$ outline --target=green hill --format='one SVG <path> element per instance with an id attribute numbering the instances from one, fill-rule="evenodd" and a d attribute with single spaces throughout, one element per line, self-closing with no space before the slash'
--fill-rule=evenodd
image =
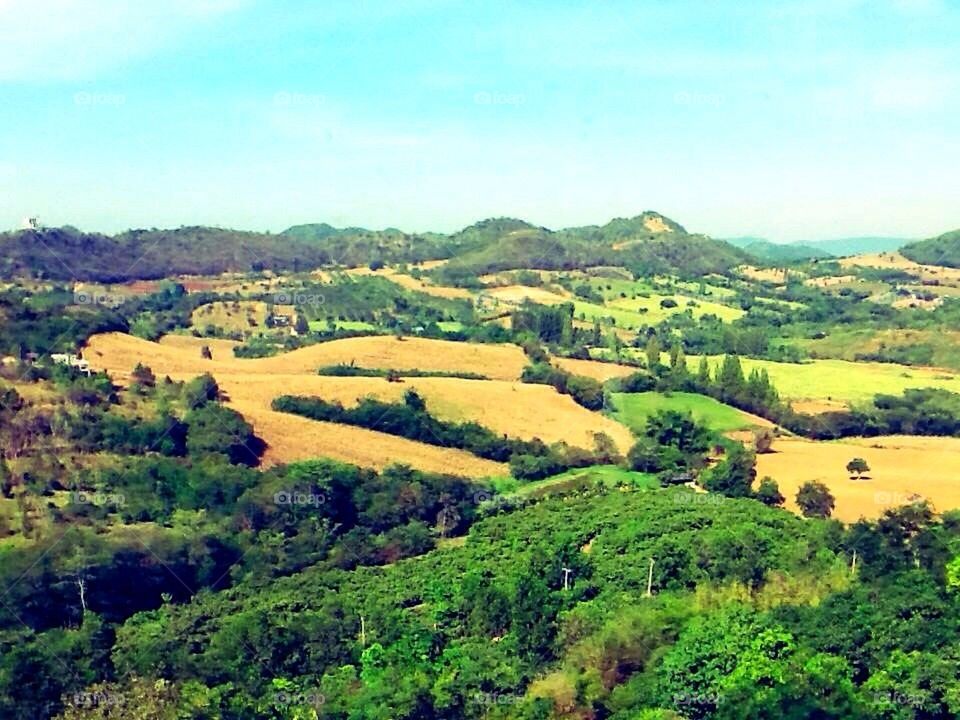
<path id="1" fill-rule="evenodd" d="M 371 230 L 358 227 L 336 228 L 326 223 L 296 225 L 278 234 L 198 226 L 169 229 L 136 229 L 112 236 L 99 233 L 86 233 L 69 226 L 0 233 L 0 277 L 33 277 L 42 279 L 110 282 L 167 277 L 180 274 L 212 274 L 268 270 L 303 271 L 329 264 L 356 266 L 376 261 L 394 263 L 454 258 L 449 273 L 468 279 L 487 272 L 520 268 L 571 269 L 616 263 L 647 272 L 680 272 L 691 274 L 722 272 L 749 259 L 743 252 L 723 242 L 687 233 L 682 226 L 656 213 L 647 212 L 633 218 L 613 220 L 602 226 L 586 226 L 554 231 L 512 218 L 485 219 L 453 234 L 430 233 L 410 234 L 394 228 Z"/>
<path id="2" fill-rule="evenodd" d="M 470 238 L 471 243 L 461 242 L 461 252 L 439 273 L 447 282 L 454 282 L 486 273 L 522 268 L 565 270 L 608 265 L 621 265 L 643 273 L 676 273 L 686 275 L 722 273 L 739 264 L 749 261 L 749 255 L 727 243 L 701 235 L 688 233 L 682 226 L 656 213 L 649 211 L 633 218 L 617 218 L 602 226 L 573 227 L 555 231 L 514 220 L 501 219 L 472 226 L 458 235 Z"/>
<path id="3" fill-rule="evenodd" d="M 900 252 L 909 259 L 922 264 L 939 265 L 956 268 L 960 266 L 960 230 L 954 230 L 936 237 L 905 245 Z"/>

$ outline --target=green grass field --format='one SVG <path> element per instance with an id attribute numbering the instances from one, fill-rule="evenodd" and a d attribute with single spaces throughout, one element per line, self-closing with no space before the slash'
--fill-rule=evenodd
<path id="1" fill-rule="evenodd" d="M 754 426 L 749 417 L 737 409 L 706 396 L 694 393 L 676 392 L 667 394 L 654 392 L 613 394 L 613 401 L 616 409 L 612 416 L 638 433 L 643 432 L 647 418 L 660 411 L 671 410 L 683 412 L 690 412 L 697 421 L 717 432 L 726 432 L 750 428 Z"/>
<path id="2" fill-rule="evenodd" d="M 711 313 L 725 322 L 731 322 L 741 317 L 746 313 L 741 309 L 731 307 L 699 298 L 693 298 L 682 295 L 667 295 L 653 294 L 648 297 L 642 297 L 613 300 L 610 305 L 615 308 L 638 312 L 647 311 L 642 314 L 646 318 L 656 318 L 655 323 L 675 314 L 684 312 L 688 309 L 692 310 L 693 316 L 697 318 Z M 660 302 L 668 298 L 677 303 L 677 307 L 667 308 L 662 308 Z"/>
<path id="3" fill-rule="evenodd" d="M 901 394 L 905 389 L 933 387 L 960 392 L 960 377 L 938 370 L 886 363 L 868 363 L 829 359 L 816 360 L 799 364 L 740 358 L 745 373 L 749 373 L 754 367 L 766 369 L 773 383 L 782 397 L 786 399 L 825 399 L 846 402 L 868 402 L 877 394 Z M 687 360 L 691 371 L 696 371 L 700 358 L 691 355 Z M 723 358 L 719 356 L 707 356 L 711 366 L 715 370 Z"/>
<path id="4" fill-rule="evenodd" d="M 348 330 L 372 331 L 376 329 L 376 325 L 363 321 L 336 321 L 332 324 L 326 320 L 311 320 L 308 324 L 311 331 L 326 331 L 332 329 L 331 324 L 335 329 Z"/>
<path id="5" fill-rule="evenodd" d="M 631 486 L 638 489 L 655 489 L 659 487 L 659 482 L 654 475 L 624 469 L 615 465 L 599 465 L 585 468 L 572 469 L 560 474 L 537 481 L 524 483 L 512 477 L 495 478 L 492 483 L 496 493 L 509 497 L 526 497 L 547 494 L 552 490 L 568 490 L 583 486 L 601 483 L 608 487 Z"/>

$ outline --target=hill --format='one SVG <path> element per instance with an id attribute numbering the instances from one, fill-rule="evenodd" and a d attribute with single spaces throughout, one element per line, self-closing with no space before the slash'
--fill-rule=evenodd
<path id="1" fill-rule="evenodd" d="M 304 270 L 331 262 L 331 255 L 311 242 L 295 241 L 283 236 L 207 227 L 185 227 L 167 230 L 130 230 L 115 236 L 81 232 L 73 227 L 26 230 L 0 234 L 0 275 L 7 277 L 23 276 L 64 281 L 120 282 L 132 279 L 155 279 L 185 274 L 197 275 L 281 269 Z"/>
<path id="2" fill-rule="evenodd" d="M 801 241 L 805 244 L 822 250 L 830 254 L 838 257 L 869 253 L 891 252 L 897 250 L 912 240 L 906 238 L 879 236 L 865 236 L 861 237 L 850 237 L 812 241 Z"/>
<path id="3" fill-rule="evenodd" d="M 901 252 L 905 257 L 918 263 L 930 265 L 938 265 L 956 268 L 960 267 L 960 230 L 954 230 L 932 238 L 909 244 L 903 247 Z"/>
<path id="4" fill-rule="evenodd" d="M 904 238 L 872 236 L 839 238 L 824 240 L 805 240 L 786 243 L 776 243 L 760 237 L 750 236 L 724 238 L 730 244 L 745 251 L 762 262 L 785 262 L 800 261 L 817 258 L 840 257 L 869 253 L 892 252 L 911 241 Z"/>
<path id="5" fill-rule="evenodd" d="M 727 243 L 698 234 L 690 234 L 681 225 L 655 212 L 648 211 L 634 217 L 614 219 L 602 226 L 573 227 L 555 231 L 514 220 L 500 219 L 475 225 L 459 234 L 461 238 L 469 237 L 474 248 L 462 242 L 459 255 L 438 272 L 445 283 L 455 284 L 485 274 L 514 269 L 568 270 L 607 265 L 620 265 L 640 273 L 676 273 L 686 275 L 722 273 L 749 260 L 749 255 Z"/>
<path id="6" fill-rule="evenodd" d="M 802 261 L 817 258 L 826 258 L 831 257 L 832 253 L 811 244 L 797 243 L 775 243 L 762 238 L 746 236 L 726 239 L 729 244 L 742 249 L 759 261 L 769 263 Z"/>
<path id="7" fill-rule="evenodd" d="M 276 234 L 197 226 L 168 229 L 134 229 L 114 236 L 83 232 L 69 226 L 0 232 L 0 278 L 26 277 L 62 281 L 118 282 L 186 275 L 213 275 L 227 272 L 304 271 L 330 264 L 357 266 L 374 262 L 413 263 L 457 257 L 449 274 L 473 277 L 484 273 L 515 268 L 570 269 L 617 263 L 654 272 L 684 271 L 690 273 L 722 272 L 745 261 L 747 256 L 726 243 L 687 233 L 681 225 L 649 210 L 631 219 L 617 218 L 602 226 L 587 226 L 554 231 L 512 218 L 492 218 L 474 224 L 452 234 L 428 233 L 410 234 L 397 229 L 336 228 L 326 223 L 296 225 Z"/>

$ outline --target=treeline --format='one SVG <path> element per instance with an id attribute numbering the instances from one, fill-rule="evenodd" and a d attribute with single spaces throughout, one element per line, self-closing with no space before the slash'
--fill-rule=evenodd
<path id="1" fill-rule="evenodd" d="M 271 403 L 274 410 L 295 414 L 315 420 L 354 425 L 442 447 L 458 448 L 497 462 L 509 462 L 512 474 L 519 479 L 538 479 L 572 468 L 607 462 L 616 458 L 616 447 L 608 437 L 599 432 L 596 447 L 592 452 L 570 447 L 562 443 L 548 445 L 538 439 L 527 441 L 500 435 L 475 422 L 459 423 L 439 420 L 430 414 L 422 397 L 414 389 L 407 389 L 402 402 L 388 403 L 371 398 L 363 398 L 356 407 L 348 408 L 337 402 L 329 402 L 314 397 L 280 396 Z"/>
<path id="2" fill-rule="evenodd" d="M 960 394 L 933 388 L 908 389 L 900 396 L 883 394 L 875 396 L 870 406 L 839 412 L 829 412 L 810 417 L 804 417 L 805 435 L 818 439 L 836 439 L 853 436 L 869 437 L 894 434 L 933 436 L 960 436 Z"/>
<path id="3" fill-rule="evenodd" d="M 257 272 L 265 270 L 306 271 L 331 262 L 331 255 L 317 244 L 294 237 L 207 227 L 184 227 L 176 229 L 138 229 L 111 236 L 95 233 L 85 233 L 70 227 L 0 233 L 0 275 L 8 278 L 17 276 L 60 281 L 87 281 L 115 283 L 138 279 L 155 279 L 183 275 L 215 275 L 227 272 Z"/>
<path id="4" fill-rule="evenodd" d="M 359 367 L 351 362 L 325 366 L 318 369 L 318 374 L 324 376 L 355 377 L 381 377 L 393 380 L 399 380 L 403 377 L 444 377 L 477 380 L 488 380 L 487 376 L 478 373 L 422 370 L 414 369 L 404 369 L 402 372 L 394 369 L 372 368 Z"/>

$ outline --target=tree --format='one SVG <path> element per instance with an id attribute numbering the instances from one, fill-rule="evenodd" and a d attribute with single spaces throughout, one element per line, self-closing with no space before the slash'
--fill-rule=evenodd
<path id="1" fill-rule="evenodd" d="M 734 355 L 726 355 L 717 374 L 716 382 L 719 387 L 722 399 L 727 400 L 734 400 L 741 397 L 745 382 L 741 364 L 738 356 Z"/>
<path id="2" fill-rule="evenodd" d="M 647 360 L 647 367 L 652 370 L 658 365 L 660 364 L 660 358 L 662 350 L 660 343 L 656 335 L 652 335 L 646 345 L 645 352 Z"/>
<path id="3" fill-rule="evenodd" d="M 206 359 L 212 360 L 212 353 L 208 345 L 203 345 L 200 350 L 201 358 Z"/>
<path id="4" fill-rule="evenodd" d="M 139 392 L 155 387 L 156 383 L 156 378 L 150 367 L 138 362 L 131 374 L 132 385 Z"/>
<path id="5" fill-rule="evenodd" d="M 768 428 L 761 428 L 754 431 L 754 449 L 757 454 L 766 454 L 772 452 L 772 445 L 774 438 L 773 432 Z"/>
<path id="6" fill-rule="evenodd" d="M 698 384 L 703 388 L 707 388 L 711 383 L 711 375 L 709 362 L 705 356 L 702 356 L 698 364 L 697 379 Z"/>
<path id="7" fill-rule="evenodd" d="M 772 477 L 767 476 L 761 479 L 756 495 L 757 500 L 769 506 L 781 506 L 785 502 L 785 498 L 780 491 L 777 483 Z"/>
<path id="8" fill-rule="evenodd" d="M 752 485 L 756 475 L 755 464 L 755 454 L 749 451 L 741 444 L 737 442 L 722 461 L 705 473 L 703 484 L 706 489 L 731 497 L 749 497 L 752 490 Z"/>
<path id="9" fill-rule="evenodd" d="M 846 468 L 847 471 L 851 476 L 855 474 L 858 479 L 862 479 L 863 474 L 870 471 L 869 465 L 862 457 L 857 457 L 852 459 L 847 463 Z"/>
<path id="10" fill-rule="evenodd" d="M 294 328 L 296 332 L 300 335 L 307 334 L 309 331 L 309 324 L 305 316 L 301 313 L 297 313 L 294 323 Z"/>
<path id="11" fill-rule="evenodd" d="M 415 389 L 410 388 L 405 391 L 403 398 L 405 405 L 416 412 L 426 412 L 426 404 L 424 400 Z"/>
<path id="12" fill-rule="evenodd" d="M 833 496 L 825 485 L 816 481 L 811 481 L 803 484 L 798 491 L 796 501 L 805 517 L 825 518 L 830 516 L 835 506 L 835 500 Z"/>
<path id="13" fill-rule="evenodd" d="M 189 408 L 198 408 L 204 406 L 209 402 L 216 401 L 220 396 L 220 390 L 213 376 L 208 373 L 205 373 L 197 377 L 187 383 L 184 389 L 184 398 Z"/>

